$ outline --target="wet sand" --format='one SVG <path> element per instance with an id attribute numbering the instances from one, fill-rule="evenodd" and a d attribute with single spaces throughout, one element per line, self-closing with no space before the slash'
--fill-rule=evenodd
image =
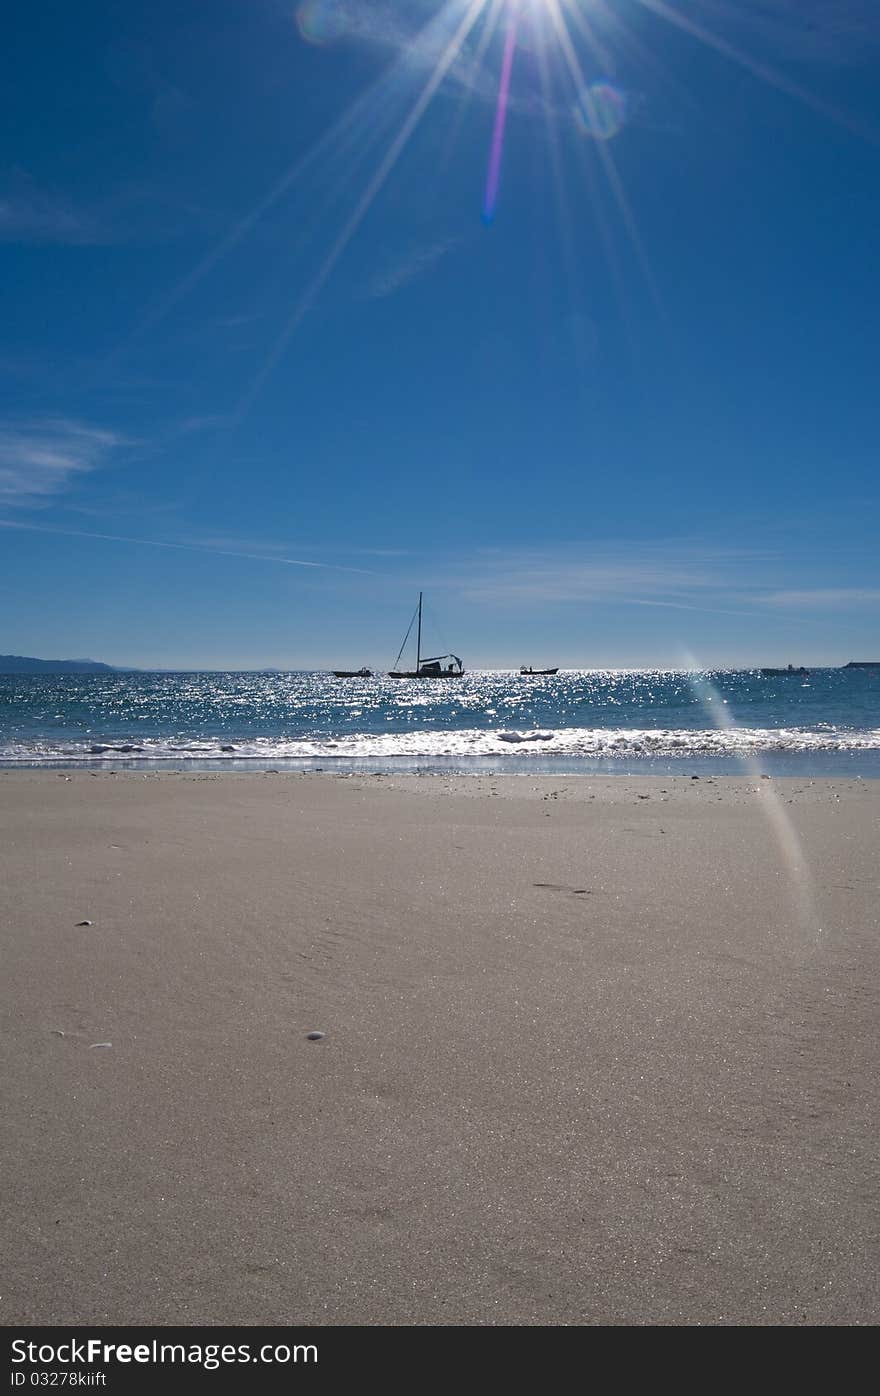
<path id="1" fill-rule="evenodd" d="M 4 1138 L 0 1323 L 706 1324 L 873 1324 L 880 1318 L 877 1022 L 880 781 L 806 779 L 248 775 L 36 772 L 0 774 Z"/>

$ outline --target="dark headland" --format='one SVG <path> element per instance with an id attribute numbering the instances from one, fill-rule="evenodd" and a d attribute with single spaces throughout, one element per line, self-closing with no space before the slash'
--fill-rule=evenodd
<path id="1" fill-rule="evenodd" d="M 116 672 L 113 666 L 88 659 L 74 659 L 70 660 L 44 659 L 11 655 L 0 655 L 0 673 L 9 674 L 40 673 L 83 673 L 100 672 L 107 673 Z"/>

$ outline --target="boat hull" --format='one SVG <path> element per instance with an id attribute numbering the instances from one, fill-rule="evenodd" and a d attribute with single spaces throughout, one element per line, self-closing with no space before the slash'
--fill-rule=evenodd
<path id="1" fill-rule="evenodd" d="M 412 671 L 388 671 L 387 676 L 393 679 L 397 679 L 448 680 L 462 677 L 462 673 L 456 672 L 451 673 L 441 672 L 437 673 Z"/>
<path id="2" fill-rule="evenodd" d="M 358 670 L 360 671 L 332 671 L 335 677 L 340 678 L 370 678 L 374 676 L 372 671 Z"/>

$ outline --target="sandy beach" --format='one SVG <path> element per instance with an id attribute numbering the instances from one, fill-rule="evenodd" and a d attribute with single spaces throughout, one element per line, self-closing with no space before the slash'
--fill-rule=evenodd
<path id="1" fill-rule="evenodd" d="M 9 1324 L 875 1324 L 880 1316 L 877 1025 L 880 781 L 810 779 L 372 776 L 79 771 L 0 774 L 4 1139 L 2 1322 Z"/>

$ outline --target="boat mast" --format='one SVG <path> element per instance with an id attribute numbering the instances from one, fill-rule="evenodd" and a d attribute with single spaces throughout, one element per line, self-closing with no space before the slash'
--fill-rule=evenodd
<path id="1" fill-rule="evenodd" d="M 420 668 L 420 653 L 421 631 L 422 605 L 422 593 L 421 590 L 419 595 L 418 618 L 417 645 L 417 658 L 416 673 Z"/>

